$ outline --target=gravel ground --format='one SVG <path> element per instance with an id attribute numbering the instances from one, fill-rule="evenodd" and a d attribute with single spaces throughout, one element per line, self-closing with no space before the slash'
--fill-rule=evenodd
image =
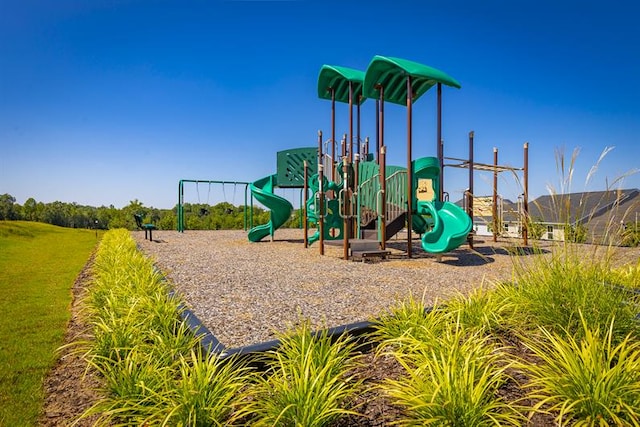
<path id="1" fill-rule="evenodd" d="M 411 294 L 429 304 L 452 296 L 459 292 L 466 293 L 475 287 L 512 277 L 513 259 L 505 248 L 513 244 L 508 242 L 477 242 L 473 251 L 466 245 L 443 256 L 440 262 L 422 250 L 416 236 L 413 259 L 406 258 L 406 240 L 392 240 L 387 246 L 393 253 L 389 260 L 372 263 L 346 261 L 342 259 L 343 247 L 326 245 L 325 256 L 320 256 L 318 243 L 304 249 L 301 229 L 277 230 L 274 241 L 249 242 L 244 231 L 156 231 L 153 242 L 145 241 L 143 231 L 133 233 L 142 250 L 151 257 L 183 296 L 195 314 L 223 345 L 230 348 L 260 343 L 274 339 L 276 333 L 285 331 L 302 318 L 308 319 L 315 328 L 333 327 L 375 318 L 399 300 Z"/>

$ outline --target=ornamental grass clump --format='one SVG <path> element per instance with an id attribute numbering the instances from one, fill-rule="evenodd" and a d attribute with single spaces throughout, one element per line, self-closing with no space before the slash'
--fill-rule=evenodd
<path id="1" fill-rule="evenodd" d="M 239 409 L 242 402 L 243 391 L 252 380 L 254 373 L 246 364 L 233 359 L 224 360 L 213 354 L 209 355 L 204 354 L 199 350 L 193 350 L 188 357 L 181 357 L 176 367 L 176 378 L 170 378 L 163 388 L 163 392 L 157 394 L 154 400 L 158 410 L 144 422 L 151 424 L 200 427 L 231 425 L 241 416 Z"/>
<path id="2" fill-rule="evenodd" d="M 530 389 L 529 397 L 539 401 L 533 407 L 531 413 L 540 412 L 549 412 L 558 414 L 556 418 L 559 425 L 591 426 L 640 426 L 640 343 L 637 338 L 629 335 L 615 343 L 614 319 L 604 331 L 598 326 L 592 328 L 585 318 L 581 318 L 583 332 L 580 339 L 572 336 L 567 331 L 561 335 L 544 328 L 539 328 L 545 340 L 536 340 L 526 336 L 522 338 L 523 342 L 542 362 L 537 364 L 521 362 L 521 369 L 529 374 L 530 382 L 526 387 Z"/>
<path id="3" fill-rule="evenodd" d="M 630 264 L 628 265 L 612 269 L 610 274 L 610 278 L 612 285 L 621 286 L 633 291 L 638 292 L 640 291 L 640 257 L 635 265 Z"/>
<path id="4" fill-rule="evenodd" d="M 142 425 L 144 421 L 158 411 L 157 403 L 155 396 L 172 376 L 172 369 L 156 359 L 148 357 L 145 351 L 138 347 L 130 348 L 120 359 L 113 359 L 96 356 L 89 359 L 89 364 L 99 373 L 103 380 L 102 397 L 90 408 L 84 413 L 83 418 L 97 413 L 99 424 L 105 424 L 114 423 L 124 425 Z"/>
<path id="5" fill-rule="evenodd" d="M 410 338 L 409 342 L 413 342 L 412 339 L 428 342 L 443 331 L 450 320 L 445 311 L 441 310 L 436 302 L 433 307 L 426 307 L 423 302 L 415 299 L 411 294 L 407 299 L 398 301 L 386 312 L 373 322 L 374 330 L 371 336 L 373 340 L 377 342 L 379 351 L 383 351 L 388 346 L 394 347 L 401 346 L 405 343 L 404 337 Z"/>
<path id="6" fill-rule="evenodd" d="M 518 406 L 499 398 L 498 390 L 509 378 L 506 371 L 510 365 L 503 350 L 499 348 L 487 337 L 478 332 L 466 332 L 459 322 L 448 323 L 441 335 L 431 337 L 430 341 L 425 341 L 409 336 L 400 337 L 404 345 L 398 346 L 392 353 L 407 372 L 405 376 L 396 380 L 388 379 L 379 386 L 403 411 L 396 424 L 404 426 L 438 425 L 461 426 L 490 426 L 521 425 L 524 418 L 518 410 Z"/>
<path id="7" fill-rule="evenodd" d="M 328 426 L 343 416 L 357 414 L 350 406 L 360 387 L 361 381 L 355 378 L 353 371 L 357 364 L 358 357 L 354 355 L 355 345 L 345 334 L 334 341 L 324 331 L 313 335 L 308 322 L 303 322 L 298 328 L 280 337 L 281 343 L 277 349 L 268 353 L 266 359 L 269 369 L 248 392 L 248 400 L 242 412 L 247 417 L 249 425 L 260 426 L 298 426 L 313 427 Z"/>
<path id="8" fill-rule="evenodd" d="M 606 254 L 601 257 L 590 256 L 574 245 L 566 245 L 547 257 L 538 259 L 528 266 L 517 266 L 516 286 L 502 286 L 499 292 L 505 302 L 511 306 L 511 313 L 507 318 L 516 329 L 528 330 L 533 333 L 537 332 L 536 325 L 553 332 L 579 338 L 584 332 L 579 313 L 591 327 L 603 329 L 608 328 L 615 317 L 612 329 L 614 343 L 618 342 L 630 333 L 637 333 L 640 329 L 636 317 L 639 311 L 638 306 L 631 303 L 631 294 L 620 287 L 612 284 L 615 280 L 610 263 L 610 259 Z"/>
<path id="9" fill-rule="evenodd" d="M 466 329 L 473 331 L 483 332 L 487 334 L 495 333 L 499 333 L 508 328 L 508 322 L 506 318 L 514 309 L 513 305 L 509 300 L 502 298 L 501 289 L 503 285 L 498 285 L 497 289 L 489 289 L 485 286 L 481 286 L 472 290 L 468 295 L 460 294 L 448 301 L 447 300 L 446 311 L 453 317 L 459 319 L 460 324 Z"/>
<path id="10" fill-rule="evenodd" d="M 196 426 L 227 425 L 233 421 L 241 391 L 249 382 L 250 374 L 247 367 L 232 360 L 223 360 L 207 354 L 202 350 L 200 338 L 193 333 L 181 316 L 183 304 L 179 296 L 171 292 L 167 284 L 151 262 L 138 251 L 132 238 L 126 230 L 114 230 L 106 233 L 96 256 L 94 283 L 88 296 L 88 312 L 93 330 L 94 339 L 81 344 L 88 364 L 102 377 L 104 386 L 102 398 L 82 416 L 98 414 L 100 423 L 122 425 L 183 425 Z"/>

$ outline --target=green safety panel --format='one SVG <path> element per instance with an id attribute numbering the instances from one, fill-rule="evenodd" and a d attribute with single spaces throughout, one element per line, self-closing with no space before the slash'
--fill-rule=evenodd
<path id="1" fill-rule="evenodd" d="M 317 173 L 318 159 L 318 152 L 316 147 L 307 147 L 281 151 L 277 153 L 277 182 L 279 187 L 292 188 L 304 188 L 304 161 L 307 160 L 308 170 L 308 177 Z"/>
<path id="2" fill-rule="evenodd" d="M 356 105 L 365 101 L 366 97 L 362 96 L 359 100 L 358 95 L 362 95 L 362 90 L 365 74 L 363 71 L 353 69 L 345 67 L 327 65 L 323 65 L 318 78 L 318 94 L 319 98 L 332 100 L 331 89 L 333 89 L 335 96 L 335 101 L 349 103 L 349 83 L 351 83 L 352 91 L 352 103 Z"/>
<path id="3" fill-rule="evenodd" d="M 384 89 L 384 100 L 397 104 L 406 105 L 407 92 L 406 87 L 406 76 L 412 76 L 412 82 L 413 102 L 417 101 L 425 92 L 438 83 L 457 88 L 461 87 L 460 83 L 452 77 L 437 69 L 415 62 L 403 59 L 376 55 L 369 64 L 365 76 L 363 90 L 364 97 L 379 98 L 379 91 L 376 86 L 381 85 Z"/>

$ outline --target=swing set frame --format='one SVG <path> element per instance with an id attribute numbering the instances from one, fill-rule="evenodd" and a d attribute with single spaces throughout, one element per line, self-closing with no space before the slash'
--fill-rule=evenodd
<path id="1" fill-rule="evenodd" d="M 178 187 L 177 224 L 177 232 L 185 232 L 184 203 L 184 183 L 195 183 L 199 195 L 198 186 L 200 184 L 208 184 L 210 189 L 211 184 L 221 184 L 224 192 L 224 185 L 234 185 L 234 189 L 236 185 L 244 185 L 244 229 L 245 231 L 253 227 L 253 197 L 251 197 L 249 205 L 250 205 L 249 214 L 247 211 L 248 201 L 248 197 L 247 193 L 249 188 L 250 182 L 234 181 L 208 180 L 202 180 L 180 179 Z"/>

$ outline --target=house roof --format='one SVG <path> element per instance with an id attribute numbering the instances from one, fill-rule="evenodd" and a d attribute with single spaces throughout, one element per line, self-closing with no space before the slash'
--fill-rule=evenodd
<path id="1" fill-rule="evenodd" d="M 585 224 L 606 214 L 615 214 L 623 218 L 625 211 L 629 209 L 637 211 L 640 207 L 640 189 L 621 189 L 619 190 L 573 193 L 541 196 L 529 203 L 529 215 L 534 220 L 549 223 Z"/>

